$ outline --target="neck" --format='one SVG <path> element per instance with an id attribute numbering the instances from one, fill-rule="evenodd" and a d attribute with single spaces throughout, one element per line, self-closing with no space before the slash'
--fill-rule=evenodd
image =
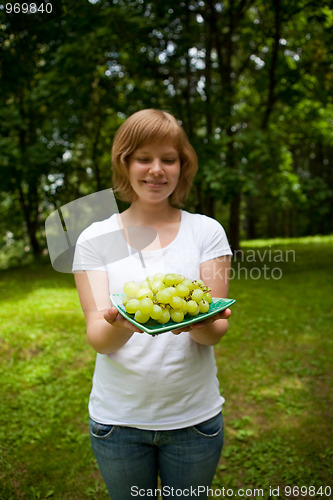
<path id="1" fill-rule="evenodd" d="M 130 206 L 124 213 L 133 220 L 136 224 L 145 225 L 152 225 L 164 222 L 169 222 L 178 214 L 179 210 L 171 206 L 168 201 L 164 204 L 159 204 L 153 207 L 144 204 L 139 201 L 134 201 Z"/>

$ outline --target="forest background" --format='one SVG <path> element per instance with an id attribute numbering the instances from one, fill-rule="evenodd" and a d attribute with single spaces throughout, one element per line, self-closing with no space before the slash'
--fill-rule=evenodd
<path id="1" fill-rule="evenodd" d="M 38 1 L 39 12 L 23 13 L 23 2 L 17 2 L 16 12 L 6 13 L 6 3 L 0 6 L 1 43 L 0 82 L 0 250 L 7 265 L 46 253 L 44 221 L 59 206 L 85 195 L 111 186 L 110 153 L 114 133 L 127 116 L 140 109 L 152 107 L 167 109 L 181 121 L 199 157 L 199 171 L 186 209 L 216 217 L 226 228 L 232 247 L 237 250 L 242 239 L 301 236 L 333 233 L 333 126 L 333 12 L 330 1 L 241 0 L 217 2 L 212 0 L 157 1 L 135 0 L 65 0 L 56 2 Z M 52 3 L 52 12 L 46 12 L 46 5 Z"/>
<path id="2" fill-rule="evenodd" d="M 237 299 L 230 322 L 230 332 L 215 349 L 220 385 L 226 400 L 224 414 L 226 425 L 225 444 L 213 488 L 250 488 L 247 498 L 254 498 L 256 488 L 264 488 L 263 498 L 315 498 L 332 497 L 332 318 L 333 202 L 333 7 L 329 0 L 177 0 L 34 0 L 37 3 L 14 1 L 0 3 L 0 270 L 0 498 L 11 500 L 109 498 L 89 445 L 87 406 L 96 355 L 87 343 L 84 320 L 71 274 L 57 273 L 51 267 L 46 249 L 45 220 L 53 211 L 74 200 L 112 186 L 110 154 L 114 134 L 126 117 L 139 109 L 153 107 L 167 109 L 181 121 L 199 157 L 199 170 L 186 209 L 216 217 L 225 227 L 234 252 L 230 296 Z M 271 487 L 280 488 L 279 495 L 269 493 Z"/>

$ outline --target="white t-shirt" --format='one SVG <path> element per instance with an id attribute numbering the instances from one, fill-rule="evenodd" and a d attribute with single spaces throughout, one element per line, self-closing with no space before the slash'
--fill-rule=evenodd
<path id="1" fill-rule="evenodd" d="M 103 424 L 121 425 L 153 430 L 168 430 L 195 425 L 214 416 L 221 410 L 224 400 L 220 393 L 213 347 L 201 345 L 192 340 L 187 331 L 176 336 L 169 332 L 154 336 L 136 332 L 123 347 L 109 355 L 97 354 L 92 389 L 89 402 L 90 417 Z M 114 214 L 109 219 L 91 224 L 78 238 L 72 271 L 87 270 L 100 270 L 108 273 L 110 293 L 121 293 L 125 282 L 134 280 L 138 282 L 158 272 L 179 273 L 192 280 L 200 278 L 200 263 L 232 253 L 223 227 L 215 220 L 206 216 L 181 211 L 181 221 L 178 233 L 174 240 L 166 247 L 151 251 L 142 251 L 141 255 L 127 244 L 118 221 L 118 214 Z"/>

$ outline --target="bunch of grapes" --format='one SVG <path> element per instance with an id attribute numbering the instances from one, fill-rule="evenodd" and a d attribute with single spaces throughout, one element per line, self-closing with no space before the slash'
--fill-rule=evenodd
<path id="1" fill-rule="evenodd" d="M 125 283 L 123 290 L 125 294 L 122 300 L 124 306 L 127 313 L 134 314 L 135 320 L 140 323 L 146 323 L 150 318 L 162 324 L 172 321 L 178 323 L 183 322 L 185 315 L 196 316 L 200 313 L 204 313 L 208 311 L 212 298 L 209 287 L 201 280 L 192 281 L 179 274 L 167 274 L 157 273 L 138 284 L 133 281 Z"/>

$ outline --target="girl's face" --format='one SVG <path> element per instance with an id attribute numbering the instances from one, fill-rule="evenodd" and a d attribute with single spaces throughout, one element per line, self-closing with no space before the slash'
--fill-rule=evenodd
<path id="1" fill-rule="evenodd" d="M 129 178 L 131 185 L 139 200 L 152 203 L 157 203 L 166 201 L 176 188 L 179 179 L 180 171 L 180 158 L 178 152 L 169 140 L 145 144 L 132 153 L 129 159 Z"/>

